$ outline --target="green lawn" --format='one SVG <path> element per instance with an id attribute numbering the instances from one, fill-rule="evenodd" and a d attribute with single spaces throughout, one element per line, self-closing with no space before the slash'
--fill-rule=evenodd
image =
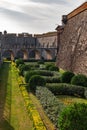
<path id="1" fill-rule="evenodd" d="M 13 71 L 10 64 L 9 65 L 9 61 L 8 63 L 4 63 L 4 64 L 1 70 L 1 74 L 0 89 L 0 118 L 1 116 L 0 121 L 0 130 L 32 130 L 33 128 L 33 124 L 28 115 L 24 105 L 24 101 L 18 85 L 16 76 L 16 72 Z"/>

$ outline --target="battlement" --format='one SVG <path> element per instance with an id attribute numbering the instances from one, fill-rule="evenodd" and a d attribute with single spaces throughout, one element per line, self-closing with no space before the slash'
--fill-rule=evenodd
<path id="1" fill-rule="evenodd" d="M 84 3 L 80 6 L 67 15 L 67 18 L 68 20 L 82 12 L 86 10 L 87 10 L 87 2 Z"/>

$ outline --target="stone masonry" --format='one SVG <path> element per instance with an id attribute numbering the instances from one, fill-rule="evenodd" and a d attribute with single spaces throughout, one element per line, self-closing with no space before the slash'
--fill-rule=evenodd
<path id="1" fill-rule="evenodd" d="M 87 2 L 84 3 L 79 7 L 66 16 L 63 16 L 63 25 L 56 28 L 58 33 L 58 36 L 60 36 L 60 40 L 58 42 L 59 50 L 57 58 L 57 65 L 61 68 L 65 70 L 69 70 L 74 72 L 77 73 L 82 73 L 87 75 Z"/>
<path id="2" fill-rule="evenodd" d="M 55 58 L 57 55 L 57 32 L 51 32 L 43 34 L 37 35 L 39 34 L 35 35 L 34 35 L 26 33 L 16 34 L 10 34 L 5 31 L 3 32 L 5 33 L 0 32 L 0 53 L 1 57 L 0 57 L 1 59 L 6 58 L 11 58 L 11 60 L 14 60 L 16 58 L 22 58 L 26 60 L 33 59 L 43 59 L 50 60 L 55 59 Z"/>

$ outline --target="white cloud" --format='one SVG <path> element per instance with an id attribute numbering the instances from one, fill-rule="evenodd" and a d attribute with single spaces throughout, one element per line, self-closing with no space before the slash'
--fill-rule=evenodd
<path id="1" fill-rule="evenodd" d="M 0 19 L 1 17 L 0 24 L 0 31 L 7 30 L 9 32 L 22 32 L 37 33 L 41 33 L 50 31 L 54 31 L 57 25 L 55 24 L 59 24 L 61 23 L 61 19 L 62 15 L 70 13 L 70 12 L 84 2 L 84 0 L 53 0 L 55 1 L 47 0 L 16 0 L 0 0 Z"/>

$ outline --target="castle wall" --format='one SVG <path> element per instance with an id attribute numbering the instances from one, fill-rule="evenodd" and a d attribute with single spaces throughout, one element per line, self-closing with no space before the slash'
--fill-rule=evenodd
<path id="1" fill-rule="evenodd" d="M 57 64 L 59 67 L 65 69 L 63 70 L 68 70 L 72 71 L 76 73 L 82 73 L 87 75 L 87 2 L 84 3 L 84 4 L 78 8 L 77 9 L 77 13 L 76 10 L 71 13 L 67 16 L 68 20 L 67 18 L 67 23 L 65 24 L 64 29 L 60 37 L 60 41 L 59 50 L 57 58 Z M 83 5 L 84 5 L 85 8 L 83 8 Z M 81 9 L 82 7 L 82 11 Z"/>
<path id="2" fill-rule="evenodd" d="M 45 48 L 49 47 L 47 48 L 53 48 L 57 47 L 57 32 L 52 32 L 48 33 L 40 35 L 35 35 L 35 36 L 37 39 L 37 45 L 40 45 L 42 47 L 47 47 Z"/>
<path id="3" fill-rule="evenodd" d="M 21 57 L 19 58 L 24 57 L 24 59 L 28 59 L 31 57 L 29 56 L 31 51 L 34 51 L 36 55 L 35 56 L 36 59 L 39 59 L 43 57 L 45 59 L 47 59 L 47 53 L 48 55 L 49 50 L 52 54 L 53 55 L 48 57 L 52 57 L 52 59 L 54 59 L 57 53 L 57 32 L 53 32 L 39 35 L 32 36 L 32 35 L 27 33 L 15 34 L 10 34 L 5 31 L 4 30 L 4 34 L 0 33 L 1 47 L 1 57 L 4 58 L 6 57 L 9 58 L 12 56 L 11 60 L 12 59 L 16 58 Z M 38 53 L 40 50 L 40 54 Z M 50 56 L 51 54 L 51 53 L 50 53 L 49 52 Z M 32 55 L 31 58 L 33 55 L 32 53 Z"/>

